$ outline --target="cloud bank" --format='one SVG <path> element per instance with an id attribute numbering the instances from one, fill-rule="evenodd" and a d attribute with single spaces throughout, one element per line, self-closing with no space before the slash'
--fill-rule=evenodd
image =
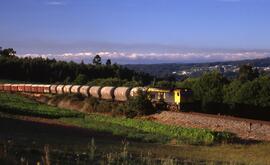
<path id="1" fill-rule="evenodd" d="M 115 52 L 105 51 L 95 52 L 87 51 L 85 52 L 70 53 L 54 54 L 20 54 L 19 57 L 41 57 L 50 59 L 54 58 L 58 60 L 71 61 L 79 62 L 83 61 L 86 63 L 90 63 L 95 55 L 98 54 L 102 57 L 103 60 L 110 59 L 114 62 L 121 64 L 142 64 L 165 63 L 194 63 L 203 62 L 226 61 L 232 61 L 248 59 L 253 59 L 270 57 L 270 52 L 264 51 L 266 52 L 249 51 L 227 52 L 193 52 L 171 53 L 149 53 Z"/>

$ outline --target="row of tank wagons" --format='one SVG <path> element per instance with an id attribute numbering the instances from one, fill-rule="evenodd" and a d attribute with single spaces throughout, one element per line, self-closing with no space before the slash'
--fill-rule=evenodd
<path id="1" fill-rule="evenodd" d="M 91 96 L 97 98 L 99 98 L 107 100 L 126 101 L 129 97 L 132 97 L 137 96 L 139 91 L 146 91 L 146 89 L 142 87 L 136 87 L 132 88 L 126 87 L 117 87 L 107 86 L 103 87 L 99 86 L 95 86 L 89 87 L 91 86 L 70 85 L 57 85 L 25 84 L 0 84 L 0 91 L 17 92 L 39 93 L 58 94 L 81 94 L 87 97 Z"/>

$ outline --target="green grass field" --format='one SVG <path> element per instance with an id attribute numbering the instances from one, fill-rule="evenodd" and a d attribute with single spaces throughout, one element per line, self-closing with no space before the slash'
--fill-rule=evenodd
<path id="1" fill-rule="evenodd" d="M 84 117 L 84 114 L 78 112 L 60 108 L 49 106 L 42 104 L 36 102 L 27 98 L 15 94 L 5 93 L 0 93 L 0 112 L 3 112 L 11 114 L 21 115 L 25 115 L 38 117 L 51 118 L 72 117 Z"/>
<path id="2" fill-rule="evenodd" d="M 233 136 L 231 134 L 223 132 L 218 133 L 214 132 L 204 129 L 184 128 L 182 127 L 165 125 L 150 121 L 138 119 L 130 119 L 122 117 L 116 117 L 106 116 L 97 114 L 87 115 L 84 119 L 79 118 L 75 119 L 68 119 L 70 118 L 60 119 L 66 123 L 71 123 L 81 127 L 88 128 L 96 130 L 103 132 L 108 132 L 125 137 L 133 139 L 141 140 L 147 142 L 175 143 L 178 144 L 182 143 L 195 144 L 212 144 L 217 142 L 230 140 Z"/>

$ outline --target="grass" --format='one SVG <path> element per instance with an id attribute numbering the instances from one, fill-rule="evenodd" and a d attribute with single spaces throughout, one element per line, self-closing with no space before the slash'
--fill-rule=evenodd
<path id="1" fill-rule="evenodd" d="M 107 116 L 96 114 L 86 116 L 83 120 L 82 118 L 72 119 L 67 118 L 61 119 L 61 121 L 78 126 L 95 130 L 102 132 L 107 132 L 111 133 L 115 135 L 126 137 L 133 139 L 140 140 L 147 142 L 175 143 L 180 144 L 180 143 L 197 144 L 211 144 L 222 141 L 226 141 L 230 140 L 233 136 L 232 134 L 223 132 L 215 132 L 205 129 L 185 128 L 177 126 L 171 126 L 158 123 L 150 121 L 138 119 L 130 119 L 122 117 L 115 117 Z"/>
<path id="2" fill-rule="evenodd" d="M 0 91 L 0 111 L 3 112 L 11 114 L 21 115 L 25 115 L 38 117 L 51 118 L 72 117 L 82 117 L 85 115 L 83 114 L 78 112 L 60 108 L 49 106 L 35 102 L 35 101 L 25 98 L 25 97 L 14 94 L 6 93 L 1 93 Z"/>

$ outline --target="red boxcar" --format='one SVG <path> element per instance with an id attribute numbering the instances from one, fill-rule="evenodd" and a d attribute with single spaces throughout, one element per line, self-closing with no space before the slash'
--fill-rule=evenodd
<path id="1" fill-rule="evenodd" d="M 14 92 L 18 92 L 18 84 L 12 84 L 11 87 L 11 91 Z"/>
<path id="2" fill-rule="evenodd" d="M 32 92 L 32 84 L 25 84 L 24 87 L 24 92 Z"/>
<path id="3" fill-rule="evenodd" d="M 31 92 L 36 93 L 38 93 L 38 89 L 39 85 L 32 85 L 31 88 Z"/>
<path id="4" fill-rule="evenodd" d="M 3 91 L 4 89 L 4 84 L 0 84 L 0 91 Z"/>
<path id="5" fill-rule="evenodd" d="M 50 89 L 51 85 L 44 85 L 44 93 L 50 93 Z"/>
<path id="6" fill-rule="evenodd" d="M 18 91 L 20 92 L 24 92 L 25 90 L 25 84 L 19 84 L 18 87 Z"/>
<path id="7" fill-rule="evenodd" d="M 4 91 L 11 91 L 11 84 L 4 84 Z"/>
<path id="8" fill-rule="evenodd" d="M 38 85 L 38 93 L 44 93 L 44 85 Z"/>

